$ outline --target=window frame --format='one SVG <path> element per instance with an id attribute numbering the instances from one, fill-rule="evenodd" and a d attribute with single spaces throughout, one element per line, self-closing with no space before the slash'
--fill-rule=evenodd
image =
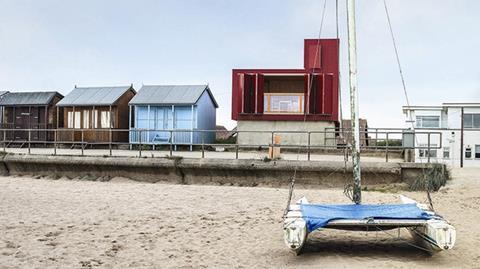
<path id="1" fill-rule="evenodd" d="M 450 147 L 444 147 L 443 150 L 443 158 L 446 159 L 450 159 Z M 447 156 L 445 156 L 446 154 L 447 152 Z"/>
<path id="2" fill-rule="evenodd" d="M 463 118 L 463 122 L 464 128 L 469 129 L 480 129 L 480 113 L 464 113 Z M 467 117 L 469 118 L 471 119 L 467 119 Z M 475 124 L 478 123 L 477 125 Z"/>
<path id="3" fill-rule="evenodd" d="M 472 157 L 472 149 L 471 147 L 467 147 L 466 149 L 465 147 L 465 154 L 464 152 L 465 159 L 471 159 Z"/>
<path id="4" fill-rule="evenodd" d="M 475 159 L 480 159 L 480 145 L 478 144 L 476 144 L 475 147 L 475 151 L 474 155 Z M 477 150 L 478 148 L 478 152 Z"/>
<path id="5" fill-rule="evenodd" d="M 415 118 L 415 127 L 418 128 L 440 128 L 441 126 L 441 121 L 440 116 L 430 115 L 417 115 Z M 424 122 L 426 118 L 430 118 L 430 119 L 434 118 L 437 120 L 438 124 L 437 126 L 424 126 Z"/>

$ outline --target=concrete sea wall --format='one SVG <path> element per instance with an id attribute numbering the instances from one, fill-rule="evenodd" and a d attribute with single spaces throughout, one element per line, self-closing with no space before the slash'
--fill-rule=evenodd
<path id="1" fill-rule="evenodd" d="M 343 187 L 345 183 L 351 179 L 351 167 L 349 163 L 345 174 L 344 163 L 335 161 L 273 161 L 251 160 L 212 159 L 169 158 L 97 157 L 60 156 L 5 154 L 0 163 L 0 173 L 4 175 L 32 175 L 56 177 L 86 177 L 101 178 L 124 177 L 143 182 L 165 182 L 181 184 L 201 184 L 251 186 L 288 186 L 295 168 L 297 168 L 296 179 L 297 184 L 301 186 L 318 187 Z M 362 184 L 366 186 L 380 184 L 410 182 L 422 177 L 423 170 L 431 168 L 430 164 L 406 163 L 364 162 L 362 166 Z"/>

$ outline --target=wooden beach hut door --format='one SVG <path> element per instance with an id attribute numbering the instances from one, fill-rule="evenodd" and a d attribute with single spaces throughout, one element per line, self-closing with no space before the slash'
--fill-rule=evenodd
<path id="1" fill-rule="evenodd" d="M 15 135 L 14 140 L 26 141 L 28 138 L 28 131 L 22 130 L 24 129 L 28 129 L 29 127 L 29 119 L 30 115 L 28 107 L 17 107 L 15 110 L 15 129 L 20 129 L 19 131 L 15 131 Z"/>
<path id="2" fill-rule="evenodd" d="M 39 131 L 38 128 L 39 129 L 46 129 L 47 127 L 46 122 L 47 120 L 45 116 L 45 108 L 41 107 L 32 107 L 31 110 L 31 129 L 34 129 L 31 133 L 31 140 L 34 141 L 46 141 L 46 136 L 47 132 L 44 130 Z M 34 131 L 37 129 L 38 131 Z"/>

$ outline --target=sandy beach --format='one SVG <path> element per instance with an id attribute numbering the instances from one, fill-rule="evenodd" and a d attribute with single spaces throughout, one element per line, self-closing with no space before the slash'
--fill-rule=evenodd
<path id="1" fill-rule="evenodd" d="M 411 246 L 412 240 L 407 232 L 402 232 L 399 240 L 395 230 L 387 234 L 379 232 L 350 232 L 327 230 L 310 234 L 309 245 L 304 255 L 294 256 L 284 247 L 281 225 L 281 216 L 286 204 L 287 189 L 216 186 L 174 185 L 139 183 L 117 177 L 108 182 L 22 177 L 0 177 L 0 268 L 225 268 L 459 268 L 478 268 L 480 261 L 480 234 L 478 222 L 480 218 L 480 169 L 453 170 L 453 180 L 433 196 L 435 209 L 453 223 L 457 230 L 457 246 L 452 250 L 431 256 Z M 313 202 L 332 203 L 343 203 L 348 202 L 341 189 L 306 190 L 299 185 L 294 197 L 305 195 Z M 396 202 L 398 194 L 375 192 L 363 192 L 364 203 Z M 421 192 L 410 192 L 404 194 L 424 202 L 427 196 Z"/>

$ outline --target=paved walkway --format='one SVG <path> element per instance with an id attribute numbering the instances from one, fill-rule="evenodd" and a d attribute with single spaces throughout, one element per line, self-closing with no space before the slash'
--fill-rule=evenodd
<path id="1" fill-rule="evenodd" d="M 235 159 L 236 155 L 234 151 L 226 152 L 205 151 L 205 158 L 216 159 Z M 241 159 L 264 159 L 269 153 L 266 151 L 240 151 L 238 158 Z M 343 161 L 344 159 L 343 155 L 311 154 L 311 160 L 316 161 Z M 169 156 L 170 151 L 158 150 L 142 150 L 141 157 L 164 157 Z M 121 157 L 139 157 L 139 150 L 112 150 L 112 156 Z M 173 156 L 180 156 L 186 158 L 202 158 L 202 155 L 201 151 L 173 151 Z M 110 154 L 109 149 L 85 149 L 83 155 L 88 156 L 109 156 Z M 281 158 L 287 160 L 307 160 L 307 155 L 304 151 L 300 154 L 292 153 L 287 153 L 281 154 Z M 30 154 L 45 155 L 54 155 L 54 148 L 31 148 Z M 65 155 L 80 156 L 82 153 L 81 149 L 57 149 L 57 155 Z M 386 160 L 385 156 L 379 157 L 362 156 L 362 161 L 375 162 L 385 162 Z M 28 148 L 7 148 L 5 152 L 24 154 L 28 154 Z M 389 158 L 389 162 L 403 162 L 403 160 L 396 158 Z"/>

